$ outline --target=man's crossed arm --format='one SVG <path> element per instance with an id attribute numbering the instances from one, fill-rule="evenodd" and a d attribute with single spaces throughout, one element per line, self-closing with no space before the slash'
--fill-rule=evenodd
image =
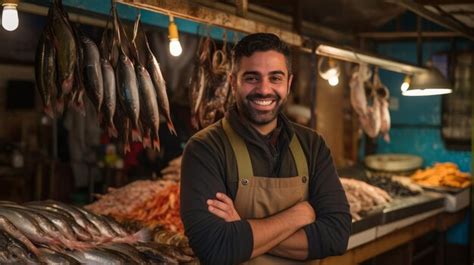
<path id="1" fill-rule="evenodd" d="M 313 208 L 308 202 L 304 201 L 296 204 L 288 209 L 266 218 L 260 219 L 251 219 L 247 220 L 251 226 L 253 237 L 253 249 L 251 257 L 252 258 L 268 253 L 279 256 L 293 259 L 302 260 L 306 259 L 308 255 L 308 242 L 303 227 L 314 222 L 316 217 Z M 223 219 L 227 222 L 242 220 L 235 209 L 233 202 L 229 197 L 222 193 L 216 193 L 216 199 L 207 199 L 208 210 L 215 215 Z"/>

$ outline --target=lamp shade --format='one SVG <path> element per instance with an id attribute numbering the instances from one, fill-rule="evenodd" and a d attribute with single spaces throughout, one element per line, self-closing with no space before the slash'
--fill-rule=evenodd
<path id="1" fill-rule="evenodd" d="M 434 67 L 430 67 L 426 71 L 415 73 L 412 78 L 409 86 L 407 90 L 401 93 L 405 96 L 422 96 L 437 95 L 448 94 L 452 92 L 451 84 L 446 80 L 438 69 Z"/>

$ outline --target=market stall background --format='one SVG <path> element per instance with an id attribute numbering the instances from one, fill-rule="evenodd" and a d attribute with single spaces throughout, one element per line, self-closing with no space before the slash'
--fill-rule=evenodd
<path id="1" fill-rule="evenodd" d="M 467 144 L 452 146 L 444 139 L 442 131 L 447 121 L 443 116 L 448 96 L 414 97 L 403 97 L 399 88 L 405 75 L 380 69 L 380 79 L 390 90 L 390 112 L 392 119 L 391 142 L 387 143 L 380 137 L 374 141 L 365 136 L 359 140 L 359 127 L 350 106 L 347 93 L 350 76 L 350 63 L 338 62 L 344 67 L 339 84 L 334 87 L 327 86 L 327 81 L 316 75 L 315 96 L 308 96 L 314 76 L 311 72 L 312 58 L 310 53 L 311 43 L 320 41 L 351 45 L 422 67 L 430 59 L 454 82 L 460 77 L 448 68 L 451 56 L 464 52 L 471 59 L 473 49 L 472 36 L 467 38 L 464 33 L 447 31 L 442 27 L 423 18 L 417 29 L 417 16 L 401 6 L 364 1 L 354 6 L 341 1 L 310 3 L 298 1 L 304 8 L 300 10 L 303 20 L 313 19 L 310 25 L 302 23 L 299 27 L 288 22 L 273 23 L 282 17 L 277 15 L 262 22 L 291 31 L 294 26 L 294 31 L 308 37 L 302 44 L 304 50 L 294 49 L 297 76 L 292 102 L 310 108 L 314 107 L 316 112 L 315 127 L 325 137 L 339 167 L 345 167 L 363 159 L 367 154 L 402 153 L 414 154 L 423 157 L 423 167 L 431 166 L 435 162 L 455 162 L 463 172 L 472 172 L 472 155 Z M 14 80 L 34 82 L 34 71 L 32 67 L 37 40 L 44 25 L 43 17 L 29 13 L 45 15 L 50 1 L 24 1 L 25 13 L 20 12 L 20 28 L 10 34 L 1 29 L 0 34 L 2 41 L 0 45 L 1 79 L 7 92 L 0 97 L 4 107 L 0 126 L 6 129 L 0 132 L 2 138 L 7 139 L 3 157 L 5 164 L 9 164 L 14 150 L 21 150 L 26 146 L 40 147 L 35 154 L 23 153 L 25 167 L 13 170 L 8 166 L 1 168 L 5 175 L 3 189 L 4 199 L 23 201 L 52 198 L 67 201 L 71 199 L 68 195 L 72 189 L 72 172 L 66 163 L 53 163 L 48 159 L 58 157 L 60 161 L 68 157 L 67 143 L 59 142 L 56 152 L 53 144 L 56 136 L 51 134 L 56 123 L 46 120 L 41 126 L 41 102 L 26 87 L 34 84 L 11 82 L 13 76 Z M 175 17 L 184 51 L 180 58 L 169 56 L 167 45 L 168 15 L 141 9 L 142 21 L 151 32 L 149 36 L 168 85 L 168 91 L 172 103 L 186 110 L 187 101 L 186 88 L 199 38 L 208 34 L 218 43 L 222 43 L 224 29 L 218 26 L 207 26 L 203 23 Z M 109 1 L 63 0 L 67 10 L 82 15 L 73 19 L 98 41 L 110 7 Z M 448 233 L 448 242 L 463 245 L 469 244 L 468 229 L 470 218 L 466 215 L 463 222 Z M 161 160 L 160 170 L 167 162 L 178 155 L 186 140 L 192 133 L 192 129 L 185 126 L 178 129 L 178 140 L 172 138 L 176 150 L 166 153 L 166 158 Z M 117 4 L 120 18 L 132 24 L 138 10 L 130 5 Z M 32 96 L 36 104 L 28 106 L 11 104 L 15 94 L 9 92 L 19 87 L 24 87 L 24 97 L 15 97 L 24 103 L 26 95 Z M 222 11 L 234 7 L 231 1 L 197 1 L 193 3 Z M 279 1 L 274 11 L 285 13 L 283 21 L 298 12 L 298 6 Z M 232 43 L 246 34 L 232 30 L 226 30 L 227 42 Z M 262 17 L 254 14 L 258 4 L 268 9 L 274 6 L 266 0 L 248 8 L 256 20 Z M 417 31 L 425 33 L 435 32 L 444 33 L 444 37 L 420 37 L 416 39 Z M 85 172 L 100 177 L 100 169 L 87 167 Z M 391 39 L 384 39 L 380 33 L 394 33 Z M 173 120 L 186 119 L 186 115 L 181 116 L 178 110 Z M 54 179 L 48 176 L 49 167 L 55 168 Z M 463 29 L 473 29 L 468 19 Z M 309 10 L 317 10 L 318 15 L 306 14 Z M 466 64 L 472 74 L 472 60 Z M 468 101 L 473 92 L 469 91 L 464 100 Z M 413 33 L 410 37 L 403 36 L 403 32 Z M 362 10 L 373 10 L 372 16 Z M 105 193 L 100 188 L 91 192 Z M 463 6 L 469 10 L 473 5 L 467 4 Z M 455 93 L 463 89 L 455 86 Z M 60 129 L 55 132 L 60 134 L 65 132 Z M 38 171 L 44 173 L 38 179 Z M 131 179 L 118 183 L 122 185 Z M 391 7 L 387 13 L 387 5 Z"/>

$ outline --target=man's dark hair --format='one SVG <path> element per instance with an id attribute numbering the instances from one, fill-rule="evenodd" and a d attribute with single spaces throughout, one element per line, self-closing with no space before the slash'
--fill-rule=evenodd
<path id="1" fill-rule="evenodd" d="M 236 46 L 233 49 L 232 57 L 233 61 L 233 71 L 234 73 L 238 70 L 240 61 L 243 56 L 248 57 L 252 56 L 256 52 L 261 52 L 273 50 L 282 54 L 285 56 L 286 62 L 288 69 L 288 74 L 292 73 L 291 72 L 291 57 L 290 50 L 287 44 L 282 41 L 277 35 L 270 33 L 255 33 L 246 36 L 238 42 Z"/>

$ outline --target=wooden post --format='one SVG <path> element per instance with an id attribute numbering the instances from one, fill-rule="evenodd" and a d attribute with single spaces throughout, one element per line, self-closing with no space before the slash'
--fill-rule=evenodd
<path id="1" fill-rule="evenodd" d="M 247 17 L 248 9 L 248 1 L 246 0 L 236 0 L 236 8 L 237 8 L 236 12 L 238 16 L 243 17 Z"/>

